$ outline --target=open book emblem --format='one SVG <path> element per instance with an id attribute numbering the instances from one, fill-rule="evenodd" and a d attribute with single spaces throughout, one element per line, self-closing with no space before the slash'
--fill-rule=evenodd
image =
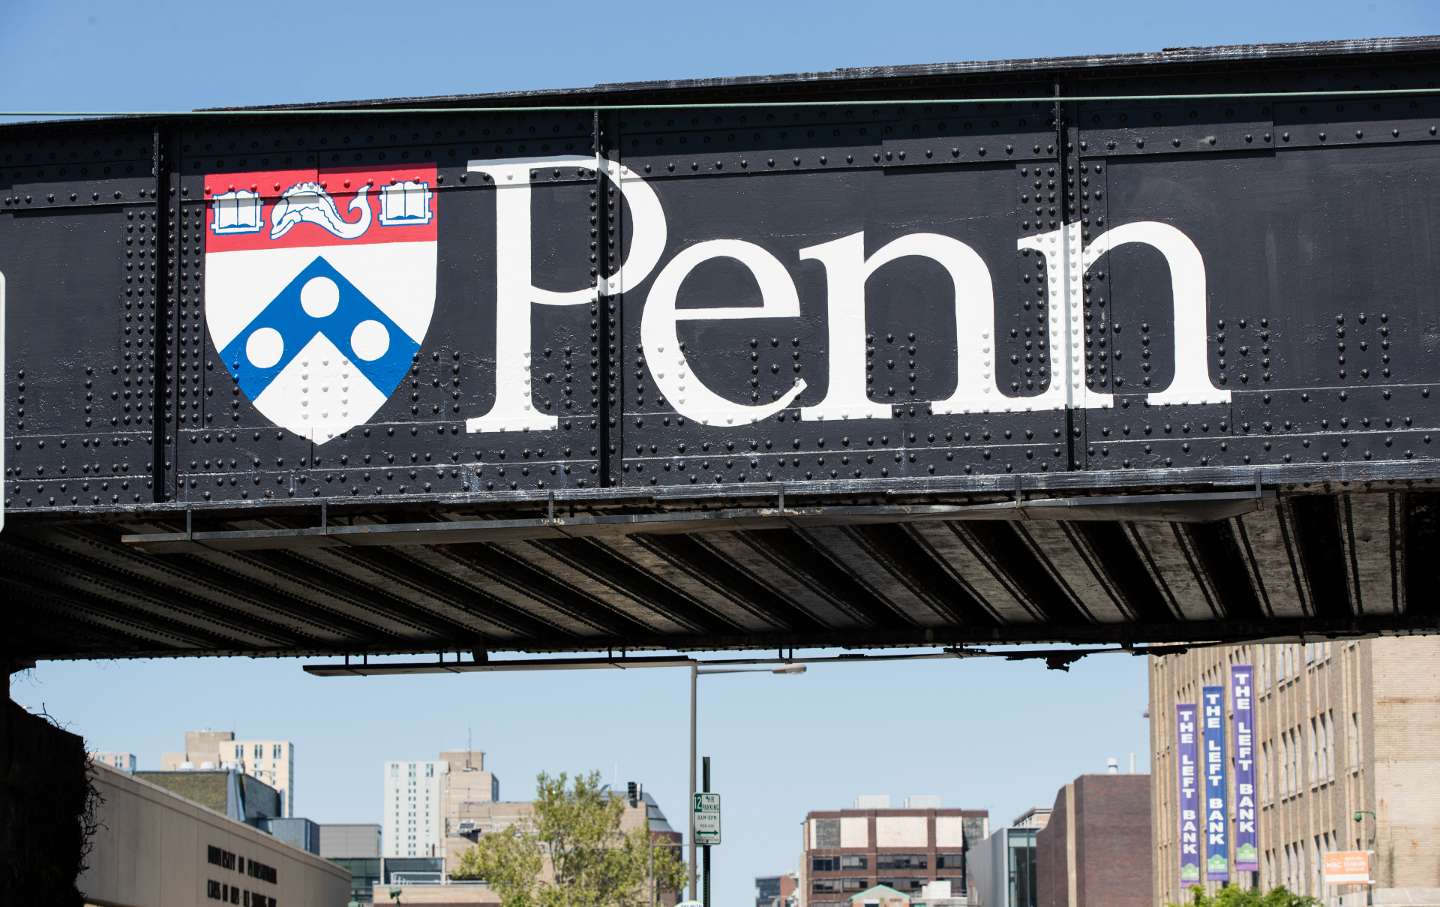
<path id="1" fill-rule="evenodd" d="M 381 188 L 381 203 L 380 224 L 387 227 L 398 226 L 408 226 L 429 223 L 433 215 L 431 203 L 431 191 L 428 183 L 404 179 Z"/>

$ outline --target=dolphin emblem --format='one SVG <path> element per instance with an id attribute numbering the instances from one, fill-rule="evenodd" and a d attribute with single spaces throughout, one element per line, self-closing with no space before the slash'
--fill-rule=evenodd
<path id="1" fill-rule="evenodd" d="M 359 219 L 353 222 L 347 221 L 342 217 L 335 202 L 325 189 L 316 182 L 301 182 L 287 189 L 276 204 L 272 213 L 273 226 L 270 235 L 270 239 L 279 239 L 299 223 L 312 223 L 343 239 L 354 239 L 364 234 L 371 224 L 372 214 L 367 198 L 368 185 L 360 186 L 348 207 L 349 212 L 359 212 Z"/>

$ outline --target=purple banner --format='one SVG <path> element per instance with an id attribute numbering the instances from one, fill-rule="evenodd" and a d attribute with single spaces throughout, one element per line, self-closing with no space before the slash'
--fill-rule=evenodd
<path id="1" fill-rule="evenodd" d="M 1229 881 L 1229 832 L 1224 713 L 1225 699 L 1223 686 L 1204 686 L 1202 690 L 1201 714 L 1205 784 L 1203 799 L 1204 803 L 1206 855 L 1206 879 L 1210 881 Z"/>
<path id="2" fill-rule="evenodd" d="M 1199 773 L 1197 739 L 1197 707 L 1193 704 L 1180 704 L 1176 706 L 1177 724 L 1177 754 L 1179 789 L 1179 809 L 1180 823 L 1179 832 L 1180 882 L 1184 885 L 1200 882 L 1201 870 Z"/>
<path id="3" fill-rule="evenodd" d="M 1253 702 L 1253 671 L 1251 665 L 1235 665 L 1231 667 L 1232 739 L 1235 753 L 1234 760 L 1235 786 L 1234 867 L 1236 871 L 1258 871 L 1258 827 L 1255 781 Z"/>

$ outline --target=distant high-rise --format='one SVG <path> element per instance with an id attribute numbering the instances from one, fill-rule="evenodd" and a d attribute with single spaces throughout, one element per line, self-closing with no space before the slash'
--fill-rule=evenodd
<path id="1" fill-rule="evenodd" d="M 384 799 L 382 844 L 384 857 L 443 857 L 443 820 L 442 807 L 445 777 L 449 769 L 447 761 L 387 761 L 384 766 Z"/>
<path id="2" fill-rule="evenodd" d="M 499 783 L 493 773 L 485 770 L 485 754 L 478 750 L 442 752 L 434 761 L 394 761 L 385 763 L 384 792 L 383 853 L 385 857 L 446 857 L 447 837 L 466 834 L 459 824 L 474 804 L 495 802 L 499 795 Z"/>
<path id="3" fill-rule="evenodd" d="M 294 816 L 294 748 L 292 742 L 280 740 L 236 740 L 234 731 L 186 731 L 184 753 L 165 753 L 162 757 L 162 769 L 166 771 L 235 769 L 259 779 L 281 793 L 283 816 Z"/>

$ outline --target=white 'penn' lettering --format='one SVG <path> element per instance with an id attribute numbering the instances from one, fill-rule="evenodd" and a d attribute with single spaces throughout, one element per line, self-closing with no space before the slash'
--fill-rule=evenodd
<path id="1" fill-rule="evenodd" d="M 1142 244 L 1157 250 L 1168 264 L 1174 307 L 1174 376 L 1168 387 L 1144 395 L 1151 405 L 1228 403 L 1231 392 L 1212 385 L 1206 364 L 1207 314 L 1205 265 L 1199 249 L 1181 230 L 1163 223 L 1144 220 L 1115 227 L 1082 246 L 1079 224 L 1018 239 L 1017 248 L 1043 254 L 1049 281 L 1048 336 L 1051 368 L 1048 388 L 1037 395 L 1012 397 L 1000 392 L 995 375 L 994 291 L 990 271 L 977 253 L 961 240 L 933 233 L 907 233 L 866 257 L 863 231 L 799 250 L 798 259 L 820 261 L 827 276 L 828 387 L 822 400 L 800 408 L 800 418 L 810 421 L 891 418 L 891 405 L 868 399 L 865 384 L 865 283 L 882 266 L 905 257 L 927 258 L 943 267 L 952 282 L 956 329 L 957 381 L 953 394 L 929 404 L 930 412 L 941 415 L 1005 411 L 1111 407 L 1113 396 L 1087 390 L 1084 378 L 1085 342 L 1080 279 L 1107 253 L 1123 244 Z M 629 168 L 597 156 L 565 155 L 539 158 L 469 161 L 468 170 L 486 174 L 496 187 L 496 394 L 490 411 L 465 423 L 469 432 L 537 431 L 558 428 L 558 417 L 537 411 L 532 398 L 531 305 L 589 305 L 600 292 L 613 296 L 639 285 L 659 266 L 668 233 L 665 214 L 653 187 Z M 704 384 L 690 368 L 676 332 L 680 321 L 799 317 L 797 288 L 782 262 L 762 247 L 741 239 L 713 239 L 687 246 L 661 267 L 644 303 L 640 328 L 642 350 L 655 384 L 678 414 L 705 425 L 730 426 L 759 422 L 791 406 L 807 385 L 802 378 L 769 404 L 731 402 Z M 559 292 L 535 287 L 532 269 L 531 171 L 559 167 L 599 168 L 619 189 L 630 210 L 630 251 L 613 275 L 601 275 L 599 286 Z M 761 306 L 680 308 L 676 301 L 683 280 L 702 263 L 723 257 L 746 267 L 759 288 Z"/>

